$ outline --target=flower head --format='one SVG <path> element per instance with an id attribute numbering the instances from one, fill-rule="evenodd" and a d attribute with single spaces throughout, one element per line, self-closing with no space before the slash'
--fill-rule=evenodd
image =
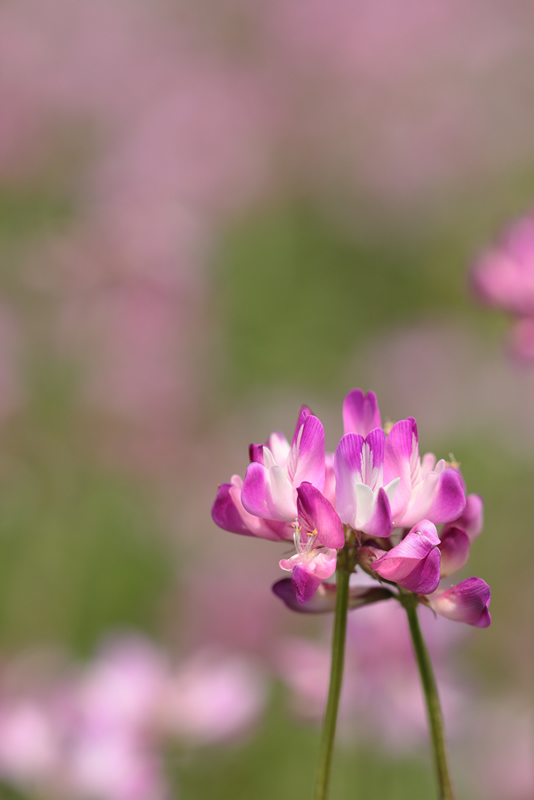
<path id="1" fill-rule="evenodd" d="M 465 566 L 472 542 L 482 530 L 483 502 L 479 495 L 467 494 L 458 463 L 438 459 L 431 453 L 420 456 L 416 420 L 410 417 L 383 429 L 376 395 L 356 389 L 349 393 L 343 403 L 344 433 L 334 453 L 325 453 L 325 435 L 321 421 L 305 406 L 301 408 L 291 445 L 279 431 L 270 435 L 266 443 L 250 445 L 250 462 L 244 481 L 234 474 L 230 483 L 220 484 L 211 514 L 218 526 L 236 533 L 279 541 L 294 539 L 296 554 L 280 559 L 280 568 L 291 573 L 291 578 L 278 581 L 272 589 L 291 609 L 315 613 L 334 609 L 336 584 L 326 582 L 337 569 L 365 572 L 372 580 L 389 583 L 392 587 L 376 586 L 351 591 L 350 608 L 397 597 L 401 602 L 408 591 L 416 596 L 415 601 L 431 606 L 439 614 L 482 626 L 491 620 L 481 607 L 474 623 L 472 597 L 462 583 L 452 589 L 439 590 L 439 581 Z M 337 553 L 343 549 L 343 558 L 340 562 Z"/>

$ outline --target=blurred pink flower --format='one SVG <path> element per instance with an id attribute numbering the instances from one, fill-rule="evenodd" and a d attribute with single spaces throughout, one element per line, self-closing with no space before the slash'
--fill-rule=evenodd
<path id="1" fill-rule="evenodd" d="M 242 656 L 204 651 L 196 654 L 178 665 L 169 677 L 160 699 L 160 719 L 163 730 L 169 734 L 180 738 L 183 742 L 195 745 L 211 743 L 235 736 L 243 732 L 257 720 L 266 703 L 266 684 L 263 676 L 257 665 L 251 659 Z"/>
<path id="2" fill-rule="evenodd" d="M 68 757 L 67 795 L 83 800 L 163 800 L 170 797 L 170 792 L 165 783 L 160 760 L 155 753 L 142 746 L 133 738 L 125 733 L 83 731 L 74 742 Z"/>
<path id="3" fill-rule="evenodd" d="M 124 636 L 109 641 L 101 650 L 97 656 L 81 673 L 75 687 L 75 712 L 79 722 L 86 730 L 93 731 L 96 736 L 126 732 L 130 735 L 144 735 L 153 725 L 154 710 L 169 670 L 167 660 L 161 651 L 144 637 Z"/>
<path id="4" fill-rule="evenodd" d="M 42 698 L 28 697 L 19 698 L 1 698 L 0 703 L 0 776 L 6 781 L 25 786 L 44 786 L 51 783 L 51 778 L 60 767 L 62 760 L 62 740 L 49 703 Z"/>
<path id="5" fill-rule="evenodd" d="M 523 217 L 508 228 L 494 247 L 479 257 L 472 270 L 471 279 L 474 291 L 483 302 L 511 313 L 515 319 L 511 337 L 512 352 L 521 359 L 528 361 L 534 360 L 534 215 L 530 214 Z"/>
<path id="6" fill-rule="evenodd" d="M 142 635 L 119 635 L 107 641 L 93 661 L 74 669 L 63 669 L 42 688 L 42 677 L 37 673 L 14 692 L 0 686 L 0 779 L 24 791 L 39 790 L 60 800 L 165 800 L 171 796 L 163 766 L 164 749 L 175 744 L 191 747 L 216 742 L 245 733 L 261 715 L 267 698 L 267 678 L 252 658 L 229 652 L 199 652 L 173 665 L 165 652 Z"/>

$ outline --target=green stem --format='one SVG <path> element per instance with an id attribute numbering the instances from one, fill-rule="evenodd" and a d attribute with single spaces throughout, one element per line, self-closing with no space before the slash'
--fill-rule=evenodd
<path id="1" fill-rule="evenodd" d="M 349 593 L 349 580 L 351 570 L 347 562 L 349 557 L 346 549 L 339 552 L 336 578 L 337 584 L 336 602 L 332 640 L 332 656 L 329 691 L 326 709 L 323 724 L 320 750 L 314 796 L 314 800 L 327 800 L 339 702 L 343 676 L 346 630 Z"/>
<path id="2" fill-rule="evenodd" d="M 445 743 L 443 720 L 439 700 L 433 669 L 429 654 L 422 635 L 417 614 L 417 602 L 408 602 L 407 596 L 403 603 L 407 613 L 411 635 L 425 696 L 428 717 L 435 765 L 439 788 L 439 800 L 454 800 L 454 791 L 449 773 Z"/>

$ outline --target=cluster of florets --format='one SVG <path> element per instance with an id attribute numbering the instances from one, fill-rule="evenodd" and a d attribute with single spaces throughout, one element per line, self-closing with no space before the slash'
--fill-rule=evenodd
<path id="1" fill-rule="evenodd" d="M 409 593 L 443 616 L 484 628 L 490 624 L 490 588 L 482 579 L 471 577 L 450 588 L 439 588 L 440 581 L 465 566 L 472 541 L 482 530 L 483 504 L 480 495 L 467 495 L 458 463 L 438 460 L 429 452 L 420 459 L 416 421 L 411 417 L 384 428 L 375 395 L 356 389 L 347 394 L 343 406 L 344 433 L 334 453 L 326 453 L 323 423 L 306 407 L 301 408 L 291 445 L 279 431 L 272 434 L 264 445 L 250 445 L 250 463 L 244 480 L 234 474 L 230 483 L 220 484 L 212 512 L 213 519 L 223 530 L 278 541 L 293 540 L 297 553 L 280 561 L 281 568 L 291 572 L 291 578 L 277 582 L 272 590 L 293 610 L 321 611 L 334 608 L 336 585 L 328 582 L 340 565 L 341 551 L 343 569 L 360 570 L 375 578 L 380 585 L 351 586 L 351 607 L 394 597 L 402 599 Z"/>

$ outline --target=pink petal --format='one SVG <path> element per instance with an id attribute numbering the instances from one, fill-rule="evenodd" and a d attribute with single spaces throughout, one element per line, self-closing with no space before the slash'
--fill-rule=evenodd
<path id="1" fill-rule="evenodd" d="M 330 502 L 335 507 L 335 482 L 334 459 L 334 453 L 326 453 L 325 458 L 325 484 L 323 490 L 323 494 Z"/>
<path id="2" fill-rule="evenodd" d="M 465 493 L 463 487 L 461 479 L 455 471 L 451 469 L 445 469 L 440 475 L 439 481 L 432 504 L 425 516 L 437 525 L 449 522 L 456 519 L 464 510 L 466 503 Z"/>
<path id="3" fill-rule="evenodd" d="M 418 449 L 417 426 L 413 417 L 397 422 L 391 430 L 386 440 L 384 460 L 384 484 L 388 484 L 397 477 L 401 479 L 391 504 L 392 514 L 394 519 L 400 515 L 406 508 L 410 500 L 412 488 L 411 477 L 411 466 L 413 458 L 418 458 Z"/>
<path id="4" fill-rule="evenodd" d="M 211 511 L 213 521 L 222 529 L 231 532 L 244 535 L 252 535 L 238 511 L 230 494 L 230 489 L 234 486 L 230 482 L 219 485 L 216 498 Z"/>
<path id="5" fill-rule="evenodd" d="M 316 531 L 319 542 L 329 548 L 342 548 L 346 542 L 342 523 L 330 502 L 326 499 L 318 489 L 308 482 L 303 482 L 297 489 L 297 501 L 298 521 L 304 532 L 308 534 Z"/>
<path id="6" fill-rule="evenodd" d="M 295 594 L 299 603 L 305 603 L 312 599 L 322 581 L 315 573 L 309 571 L 299 564 L 293 570 L 291 580 Z"/>
<path id="7" fill-rule="evenodd" d="M 290 450 L 290 446 L 286 438 L 281 432 L 275 431 L 268 437 L 267 445 L 273 456 L 276 463 L 282 465 L 286 463 Z"/>
<path id="8" fill-rule="evenodd" d="M 428 535 L 424 532 L 427 526 L 426 521 L 422 532 L 412 531 L 397 545 L 372 564 L 371 568 L 384 578 L 394 582 L 416 593 L 426 594 L 430 591 L 434 591 L 438 587 L 440 576 L 440 552 L 436 545 L 439 541 L 434 525 Z"/>
<path id="9" fill-rule="evenodd" d="M 461 569 L 467 562 L 469 556 L 470 544 L 469 538 L 465 531 L 457 527 L 450 527 L 442 532 L 439 547 L 441 554 L 441 576 L 445 577 Z"/>
<path id="10" fill-rule="evenodd" d="M 465 531 L 471 542 L 481 533 L 483 526 L 483 516 L 484 502 L 482 497 L 477 494 L 469 494 L 466 499 L 466 504 L 463 512 L 457 519 L 453 521 L 454 526 L 460 528 Z"/>
<path id="11" fill-rule="evenodd" d="M 439 584 L 440 576 L 440 561 L 441 557 L 439 549 L 436 547 L 431 550 L 426 558 L 419 562 L 408 576 L 399 582 L 403 587 L 417 594 L 427 594 L 434 591 Z"/>
<path id="12" fill-rule="evenodd" d="M 249 444 L 249 459 L 251 463 L 254 462 L 258 463 L 262 465 L 264 464 L 263 452 L 264 444 Z"/>
<path id="13" fill-rule="evenodd" d="M 294 529 L 292 525 L 286 522 L 265 519 L 251 514 L 244 508 L 241 500 L 241 496 L 243 481 L 237 476 L 233 476 L 232 483 L 229 493 L 241 518 L 251 535 L 273 541 L 290 540 L 293 538 Z"/>
<path id="14" fill-rule="evenodd" d="M 271 496 L 269 476 L 267 470 L 263 465 L 256 462 L 252 462 L 247 469 L 241 493 L 241 500 L 246 511 L 253 515 L 261 517 L 270 517 L 269 506 L 271 503 Z"/>
<path id="15" fill-rule="evenodd" d="M 373 511 L 369 519 L 362 529 L 368 535 L 381 538 L 390 536 L 393 526 L 390 504 L 388 497 L 384 489 L 380 488 L 378 493 Z"/>
<path id="16" fill-rule="evenodd" d="M 318 418 L 312 415 L 307 415 L 292 445 L 287 464 L 289 477 L 296 489 L 304 481 L 308 481 L 322 491 L 325 480 L 325 437 L 323 425 Z"/>
<path id="17" fill-rule="evenodd" d="M 354 488 L 356 476 L 360 476 L 362 451 L 364 439 L 360 434 L 348 433 L 343 436 L 338 445 L 334 459 L 334 464 L 336 491 L 336 508 L 342 522 L 349 524 L 353 521 L 356 513 L 356 496 Z"/>
<path id="18" fill-rule="evenodd" d="M 292 447 L 296 444 L 299 434 L 301 428 L 304 423 L 306 418 L 312 414 L 310 408 L 306 406 L 302 406 L 299 411 L 298 419 L 297 420 L 291 445 Z"/>
<path id="19" fill-rule="evenodd" d="M 413 527 L 409 533 L 417 533 L 423 535 L 429 543 L 436 546 L 440 544 L 440 538 L 438 535 L 436 527 L 429 519 L 423 519 L 415 525 Z"/>
<path id="20" fill-rule="evenodd" d="M 359 434 L 365 437 L 375 428 L 381 428 L 381 417 L 376 398 L 375 392 L 370 392 L 365 395 L 360 389 L 354 389 L 346 397 L 343 404 L 343 413 L 344 433 L 350 432 Z"/>
<path id="21" fill-rule="evenodd" d="M 487 583 L 478 577 L 471 577 L 444 591 L 436 592 L 428 597 L 429 605 L 436 613 L 455 621 L 461 621 L 479 627 L 488 627 L 491 622 L 491 616 L 488 609 L 491 601 L 491 590 Z"/>
<path id="22" fill-rule="evenodd" d="M 436 472 L 430 472 L 425 475 L 422 481 L 412 490 L 410 502 L 401 515 L 394 517 L 394 525 L 406 528 L 409 528 L 415 525 L 424 518 L 429 518 L 429 512 L 433 505 L 439 487 L 440 475 Z"/>

